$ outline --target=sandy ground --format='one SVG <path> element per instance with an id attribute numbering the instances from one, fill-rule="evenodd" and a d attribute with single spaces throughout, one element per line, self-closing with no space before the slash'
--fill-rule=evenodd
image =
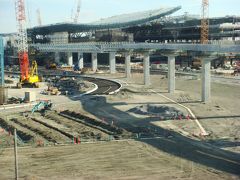
<path id="1" fill-rule="evenodd" d="M 20 179 L 101 179 L 163 179 L 202 179 L 206 180 L 211 179 L 237 179 L 237 177 L 222 173 L 213 169 L 204 167 L 197 164 L 168 154 L 160 151 L 144 143 L 131 141 L 124 142 L 115 142 L 95 144 L 84 144 L 77 146 L 70 146 L 38 148 L 25 148 L 19 149 L 19 173 Z M 10 179 L 14 179 L 14 168 L 13 149 L 6 149 L 0 153 L 1 160 L 0 163 L 0 180 Z"/>
<path id="2" fill-rule="evenodd" d="M 143 84 L 143 75 L 136 73 L 132 74 L 132 78 L 127 80 L 124 76 L 124 74 L 115 74 L 115 78 L 106 74 L 100 76 L 117 80 L 123 84 L 123 88 L 132 90 L 136 93 L 123 93 L 120 95 L 107 97 L 108 104 L 117 104 L 113 107 L 122 111 L 126 111 L 142 104 L 160 104 L 172 106 L 185 110 L 180 107 L 170 102 L 152 91 L 153 90 L 158 93 L 162 94 L 190 108 L 197 117 L 204 128 L 211 135 L 204 139 L 222 148 L 237 152 L 240 152 L 240 115 L 239 111 L 240 103 L 239 85 L 233 85 L 221 83 L 211 83 L 211 100 L 207 103 L 201 103 L 201 80 L 195 80 L 188 78 L 176 77 L 176 92 L 172 94 L 167 93 L 167 78 L 162 75 L 151 75 L 151 86 L 146 88 Z M 168 120 L 170 121 L 156 121 L 154 118 L 154 123 L 162 127 L 166 127 L 176 129 L 183 132 L 183 131 L 188 132 L 185 134 L 193 134 L 199 133 L 199 128 L 194 122 L 188 121 Z M 130 117 L 136 117 L 134 115 Z M 100 110 L 98 114 L 102 111 Z"/>

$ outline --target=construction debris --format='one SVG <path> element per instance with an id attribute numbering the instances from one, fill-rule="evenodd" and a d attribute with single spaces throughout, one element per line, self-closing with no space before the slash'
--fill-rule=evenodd
<path id="1" fill-rule="evenodd" d="M 52 78 L 48 78 L 47 80 L 48 84 L 48 89 L 42 91 L 41 94 L 50 95 L 61 95 L 59 94 L 66 95 L 73 95 L 78 93 L 82 91 L 84 91 L 84 89 L 89 88 L 89 85 L 81 80 L 73 77 L 74 78 L 70 78 L 55 76 L 57 77 Z"/>
<path id="2" fill-rule="evenodd" d="M 148 104 L 146 105 L 138 106 L 129 110 L 128 112 L 131 112 L 137 114 L 144 115 L 155 116 L 163 120 L 172 119 L 178 119 L 184 117 L 184 113 L 177 109 L 173 107 L 165 106 L 161 106 Z"/>

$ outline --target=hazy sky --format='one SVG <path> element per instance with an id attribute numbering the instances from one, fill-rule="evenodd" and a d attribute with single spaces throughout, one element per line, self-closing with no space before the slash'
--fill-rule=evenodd
<path id="1" fill-rule="evenodd" d="M 104 17 L 133 12 L 160 8 L 163 7 L 169 7 L 182 6 L 182 10 L 175 13 L 172 15 L 180 15 L 186 12 L 193 14 L 200 15 L 201 5 L 201 0 L 82 0 L 82 5 L 80 15 L 80 23 L 84 23 L 94 21 Z M 41 14 L 42 24 L 48 24 L 64 22 L 71 20 L 72 9 L 76 10 L 76 0 L 24 0 L 27 7 L 26 13 L 29 17 L 28 23 L 28 27 L 37 26 L 37 18 L 36 11 L 39 7 Z M 14 0 L 0 0 L 0 33 L 16 32 L 16 26 L 15 9 Z M 235 15 L 240 16 L 240 0 L 210 0 L 210 16 L 215 17 L 229 15 Z"/>

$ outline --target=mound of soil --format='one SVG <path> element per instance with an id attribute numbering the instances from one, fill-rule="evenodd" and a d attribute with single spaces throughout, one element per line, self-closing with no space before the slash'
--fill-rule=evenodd
<path id="1" fill-rule="evenodd" d="M 130 112 L 141 115 L 145 115 L 156 116 L 160 118 L 161 119 L 168 119 L 177 118 L 179 116 L 184 116 L 184 113 L 177 109 L 173 107 L 168 106 L 156 105 L 147 104 L 147 105 L 138 106 L 131 109 L 127 112 Z"/>

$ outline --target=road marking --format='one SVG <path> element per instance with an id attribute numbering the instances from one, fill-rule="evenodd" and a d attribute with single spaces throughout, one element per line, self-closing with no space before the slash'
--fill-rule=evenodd
<path id="1" fill-rule="evenodd" d="M 102 93 L 104 93 L 108 92 L 112 87 L 111 85 L 107 90 Z"/>
<path id="2" fill-rule="evenodd" d="M 240 165 L 240 163 L 235 161 L 224 158 L 217 156 L 206 153 L 198 150 L 195 152 L 197 152 L 204 155 L 218 159 L 222 160 L 235 164 Z"/>
<path id="3" fill-rule="evenodd" d="M 118 82 L 123 83 L 127 86 L 129 86 L 129 85 L 126 81 L 117 79 L 117 81 L 120 81 Z"/>
<path id="4" fill-rule="evenodd" d="M 196 123 L 200 129 L 203 136 L 204 135 L 208 135 L 208 134 L 198 120 L 191 110 L 191 109 L 173 100 L 159 93 L 158 93 L 155 91 L 151 89 L 150 91 L 151 91 L 168 100 L 186 109 L 187 109 L 187 110 L 193 118 Z"/>

